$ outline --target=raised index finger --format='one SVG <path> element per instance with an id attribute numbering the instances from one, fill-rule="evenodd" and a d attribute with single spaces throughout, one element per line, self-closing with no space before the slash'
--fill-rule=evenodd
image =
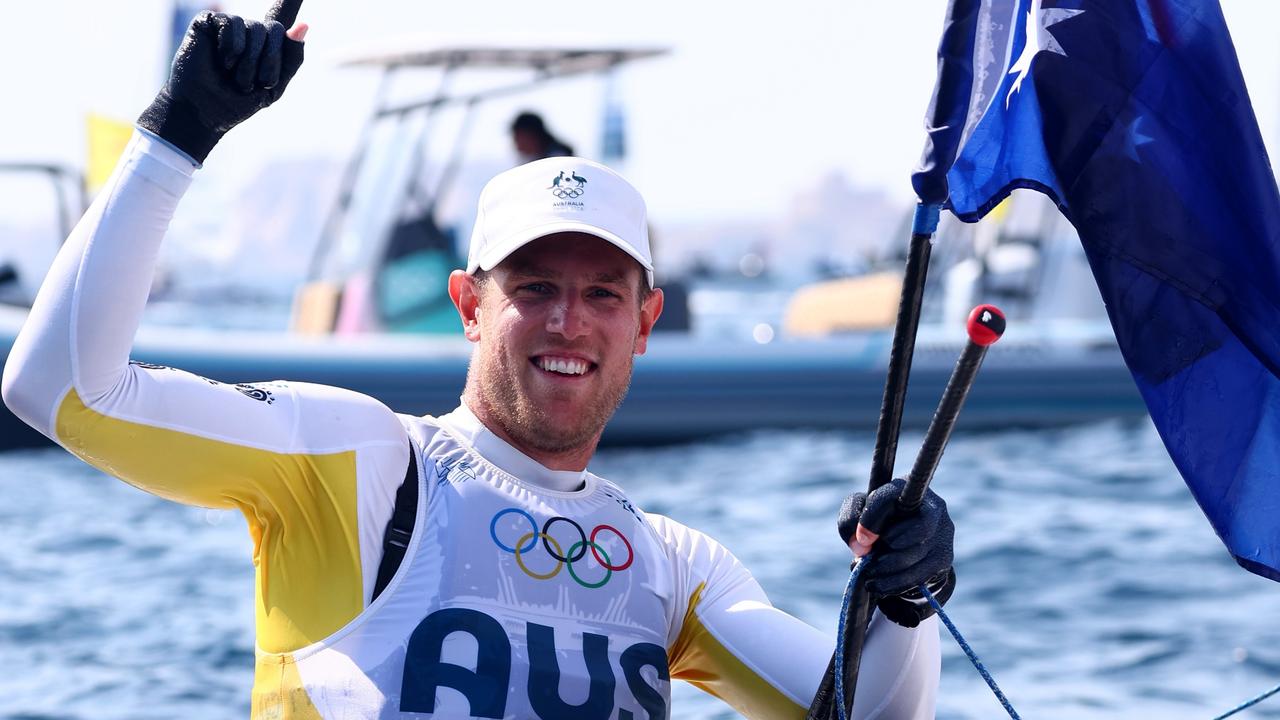
<path id="1" fill-rule="evenodd" d="M 276 21 L 280 23 L 287 29 L 291 28 L 295 22 L 303 0 L 275 0 L 265 16 L 266 21 Z"/>

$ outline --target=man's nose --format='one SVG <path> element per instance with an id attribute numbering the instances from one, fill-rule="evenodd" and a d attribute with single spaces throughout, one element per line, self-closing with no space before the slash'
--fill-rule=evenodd
<path id="1" fill-rule="evenodd" d="M 548 331 L 562 336 L 568 339 L 575 339 L 586 335 L 589 331 L 582 302 L 577 297 L 567 296 L 555 302 L 548 317 L 547 326 Z"/>

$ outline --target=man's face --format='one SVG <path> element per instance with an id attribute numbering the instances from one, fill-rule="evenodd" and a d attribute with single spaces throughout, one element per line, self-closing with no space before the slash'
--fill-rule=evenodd
<path id="1" fill-rule="evenodd" d="M 547 453 L 558 453 L 593 445 L 628 390 L 634 355 L 643 353 L 650 332 L 661 310 L 661 292 L 656 290 L 643 300 L 644 272 L 636 261 L 605 240 L 579 233 L 562 233 L 535 240 L 518 250 L 493 269 L 482 283 L 460 271 L 450 280 L 468 338 L 480 344 L 469 372 L 468 385 L 487 414 L 515 444 Z"/>

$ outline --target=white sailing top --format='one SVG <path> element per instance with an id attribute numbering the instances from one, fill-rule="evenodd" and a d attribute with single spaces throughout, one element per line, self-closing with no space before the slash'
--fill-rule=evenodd
<path id="1" fill-rule="evenodd" d="M 3 397 L 16 414 L 83 460 L 146 491 L 185 503 L 241 510 L 255 543 L 257 658 L 252 707 L 257 718 L 539 717 L 612 718 L 670 717 L 670 680 L 685 679 L 752 717 L 802 717 L 832 651 L 832 639 L 771 606 L 759 585 L 726 549 L 703 534 L 635 507 L 620 488 L 592 474 L 551 471 L 500 440 L 463 407 L 439 418 L 399 416 L 370 397 L 328 386 L 280 382 L 231 386 L 169 368 L 129 363 L 129 350 L 144 307 L 161 239 L 195 169 L 189 158 L 141 132 L 131 142 L 115 173 L 59 253 L 4 370 Z M 940 664 L 936 621 L 908 630 L 877 616 L 870 629 L 858 684 L 855 718 L 932 718 Z M 376 601 L 370 602 L 385 529 L 412 450 L 418 456 L 420 503 L 414 535 L 399 573 Z"/>

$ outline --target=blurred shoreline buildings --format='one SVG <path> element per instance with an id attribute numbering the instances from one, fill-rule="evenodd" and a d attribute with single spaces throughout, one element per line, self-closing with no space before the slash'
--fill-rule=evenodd
<path id="1" fill-rule="evenodd" d="M 741 275 L 746 279 L 767 273 L 769 279 L 789 286 L 827 277 L 856 275 L 896 251 L 897 239 L 910 210 L 881 191 L 855 186 L 840 170 L 833 169 L 806 187 L 794 188 L 786 210 L 764 218 L 739 219 L 731 217 L 667 218 L 660 207 L 649 208 L 660 272 L 670 277 L 697 274 L 715 277 Z M 258 173 L 238 188 L 192 187 L 204 200 L 188 203 L 172 229 L 163 260 L 172 272 L 176 291 L 210 292 L 221 286 L 287 298 L 304 279 L 307 259 L 317 243 L 328 210 L 336 195 L 342 162 L 338 158 L 318 156 L 279 159 L 263 165 Z M 476 198 L 485 179 L 502 168 L 501 162 L 480 160 L 463 167 L 455 187 L 441 203 L 441 222 L 465 242 L 470 232 Z M 764 262 L 760 272 L 748 273 L 741 266 L 743 257 L 755 254 Z M 50 233 L 31 227 L 24 234 L 45 236 Z M 6 236 L 17 230 L 5 228 Z"/>

